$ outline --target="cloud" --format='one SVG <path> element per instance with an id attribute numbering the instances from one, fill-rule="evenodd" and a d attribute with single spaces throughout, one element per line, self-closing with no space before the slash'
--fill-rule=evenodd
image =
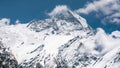
<path id="1" fill-rule="evenodd" d="M 10 19 L 6 18 L 2 18 L 1 20 L 0 18 L 0 26 L 6 25 L 10 24 Z"/>
<path id="2" fill-rule="evenodd" d="M 15 22 L 15 24 L 19 24 L 20 22 L 21 21 L 17 19 Z"/>
<path id="3" fill-rule="evenodd" d="M 101 52 L 101 54 L 106 54 L 104 53 L 108 52 L 114 48 L 118 47 L 120 44 L 119 40 L 120 42 L 120 31 L 114 31 L 110 34 L 106 34 L 104 30 L 101 28 L 97 28 L 97 32 L 95 36 L 95 40 L 96 44 L 95 44 L 98 48 L 101 47 L 102 47 Z"/>
<path id="4" fill-rule="evenodd" d="M 119 11 L 120 7 L 120 0 L 96 0 L 98 1 L 94 0 L 93 2 L 89 3 L 86 4 L 85 7 L 81 8 L 77 10 L 74 11 L 80 14 L 88 14 L 92 12 L 96 12 L 96 14 L 100 15 L 100 13 L 104 16 L 103 21 L 105 23 L 109 22 L 113 23 L 120 24 L 120 9 Z"/>
<path id="5" fill-rule="evenodd" d="M 68 7 L 65 5 L 59 5 L 57 6 L 53 9 L 54 10 L 47 14 L 50 16 L 53 16 L 63 11 L 68 10 Z"/>

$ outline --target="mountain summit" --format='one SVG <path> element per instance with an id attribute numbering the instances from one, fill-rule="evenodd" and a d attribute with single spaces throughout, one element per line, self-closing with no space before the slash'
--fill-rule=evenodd
<path id="1" fill-rule="evenodd" d="M 48 29 L 52 33 L 61 34 L 59 33 L 64 34 L 75 34 L 73 33 L 79 34 L 81 33 L 82 35 L 83 32 L 85 33 L 85 32 L 87 33 L 91 33 L 93 32 L 90 26 L 88 25 L 86 20 L 77 14 L 73 12 L 65 6 L 57 6 L 50 14 L 49 12 L 50 17 L 49 19 L 41 20 L 35 20 L 31 21 L 29 25 L 28 24 L 28 28 L 33 29 L 35 31 L 40 32 L 40 31 Z M 79 31 L 83 31 L 82 33 Z"/>

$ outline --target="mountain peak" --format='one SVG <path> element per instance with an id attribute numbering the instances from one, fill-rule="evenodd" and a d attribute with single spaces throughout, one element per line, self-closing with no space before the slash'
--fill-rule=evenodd
<path id="1" fill-rule="evenodd" d="M 68 8 L 67 6 L 63 5 L 58 5 L 60 6 L 56 6 L 54 10 L 53 8 L 53 11 L 48 14 L 50 16 L 54 19 L 62 20 L 66 20 L 68 22 L 72 22 L 73 23 L 77 22 L 78 23 L 82 25 L 80 26 L 88 27 L 87 21 L 82 17 L 80 16 L 76 13 Z"/>
<path id="2" fill-rule="evenodd" d="M 62 34 L 60 33 L 65 34 L 73 34 L 77 32 L 77 34 L 82 31 L 86 33 L 90 33 L 88 32 L 92 33 L 91 29 L 87 23 L 87 22 L 84 18 L 80 16 L 76 13 L 71 10 L 66 6 L 62 5 L 63 6 L 56 6 L 50 14 L 49 12 L 50 18 L 43 20 L 37 20 L 30 22 L 29 26 L 28 24 L 28 28 L 29 28 L 38 32 L 42 31 L 47 29 L 48 31 L 49 29 L 50 33 L 57 34 Z"/>

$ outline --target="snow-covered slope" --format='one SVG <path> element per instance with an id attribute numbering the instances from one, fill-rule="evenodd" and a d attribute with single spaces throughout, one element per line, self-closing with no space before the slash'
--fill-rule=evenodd
<path id="1" fill-rule="evenodd" d="M 93 29 L 88 25 L 86 20 L 80 16 L 73 12 L 65 6 L 57 6 L 50 14 L 49 12 L 50 17 L 49 19 L 41 20 L 34 20 L 30 22 L 27 24 L 21 24 L 19 23 L 15 25 L 10 25 L 6 23 L 9 23 L 9 19 L 4 19 L 0 20 L 0 39 L 6 49 L 7 47 L 15 57 L 18 62 L 20 68 L 22 67 L 25 68 L 92 68 L 101 66 L 104 68 L 104 67 L 106 64 L 103 63 L 106 62 L 111 63 L 111 60 L 113 63 L 113 59 L 112 61 L 110 56 L 110 58 L 106 58 L 106 56 L 109 56 L 109 53 L 113 53 L 112 56 L 116 56 L 117 58 L 120 57 L 115 55 L 118 53 L 110 50 L 117 47 L 120 45 L 119 40 L 120 42 L 120 35 L 119 37 L 120 32 L 118 31 L 116 31 L 111 34 L 107 34 L 100 28 L 96 29 L 96 34 Z M 104 61 L 98 62 L 99 61 L 99 57 L 100 58 L 106 59 Z M 118 65 L 119 67 L 119 64 L 115 63 L 113 65 Z M 108 64 L 107 64 L 107 67 L 112 66 Z M 106 60 L 110 60 L 110 62 L 108 61 Z M 117 50 L 119 49 L 114 49 Z"/>
<path id="2" fill-rule="evenodd" d="M 87 68 L 120 68 L 120 47 L 118 47 L 113 49 L 102 57 L 98 59 L 97 60 L 96 62 L 91 65 L 92 66 Z"/>

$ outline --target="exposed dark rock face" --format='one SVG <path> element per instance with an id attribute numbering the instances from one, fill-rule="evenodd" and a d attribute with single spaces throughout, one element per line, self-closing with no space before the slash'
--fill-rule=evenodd
<path id="1" fill-rule="evenodd" d="M 15 58 L 13 54 L 10 54 L 12 53 L 8 50 L 10 49 L 5 48 L 1 42 L 0 43 L 0 68 L 18 68 L 17 65 L 18 67 L 18 63 Z"/>

